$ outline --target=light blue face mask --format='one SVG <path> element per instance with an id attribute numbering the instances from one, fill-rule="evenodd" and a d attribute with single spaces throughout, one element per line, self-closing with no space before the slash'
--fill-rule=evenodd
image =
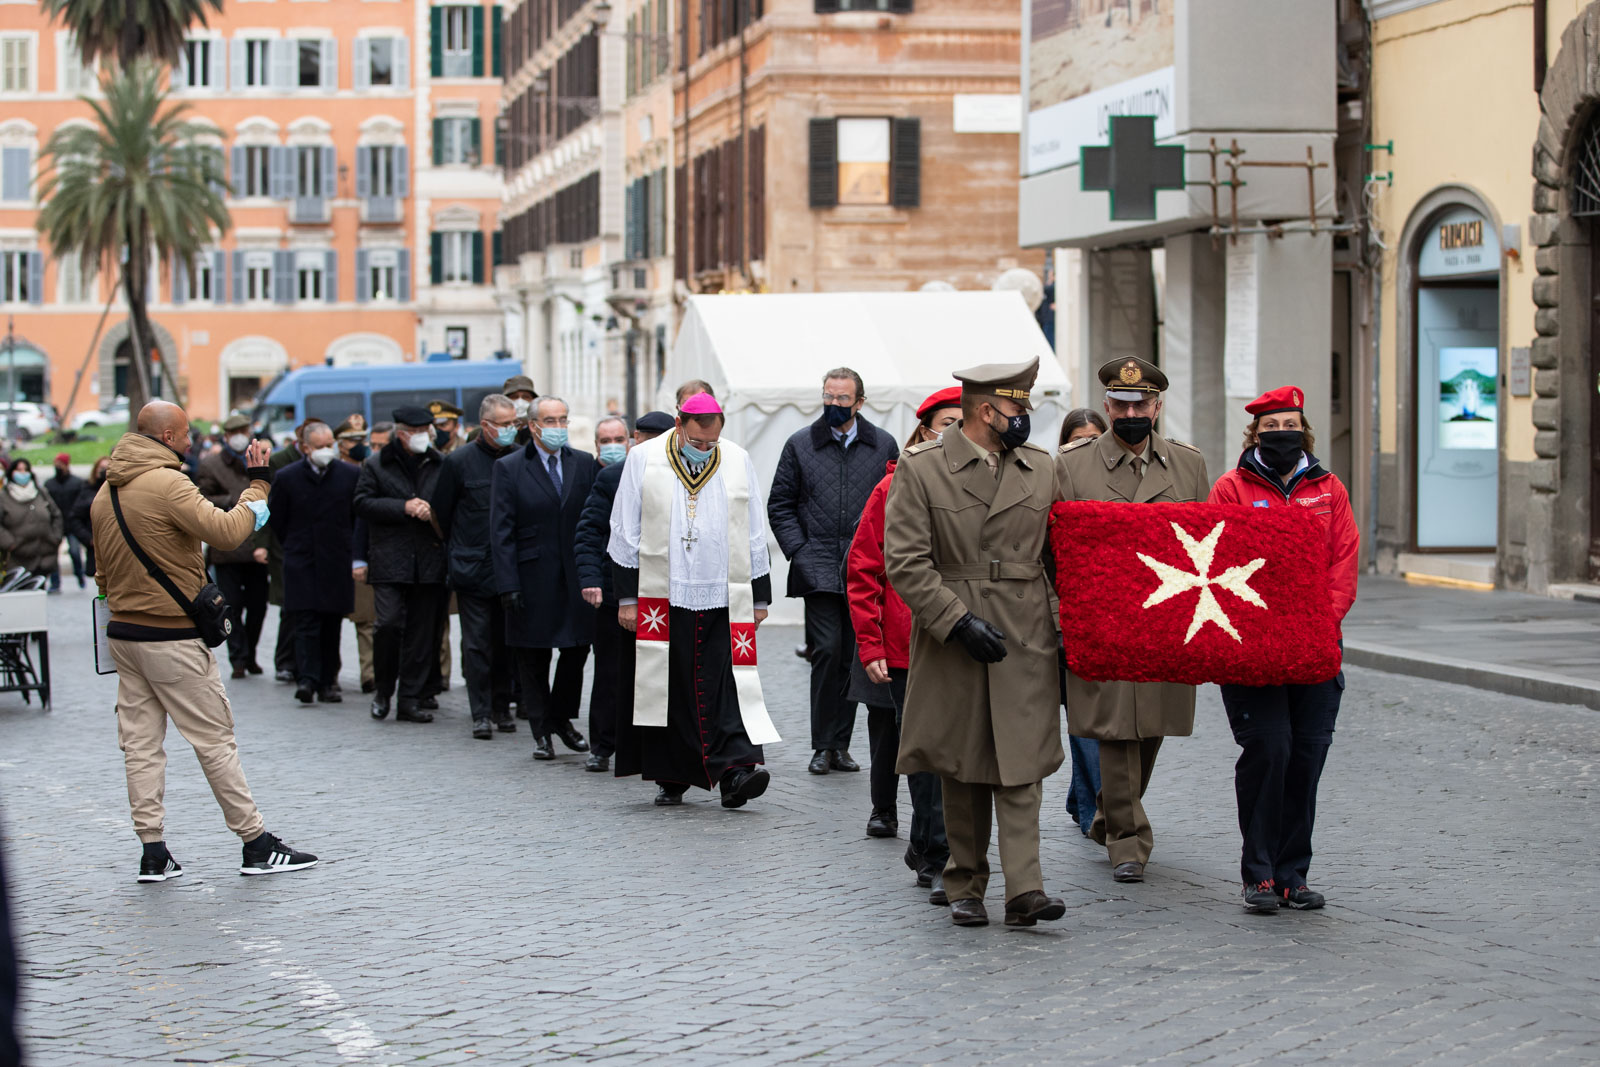
<path id="1" fill-rule="evenodd" d="M 496 432 L 495 441 L 498 446 L 503 448 L 508 447 L 514 443 L 518 432 L 516 426 L 513 425 L 509 426 L 502 426 Z"/>
<path id="2" fill-rule="evenodd" d="M 25 486 L 30 484 L 32 480 L 32 472 L 25 470 L 19 470 L 13 473 L 13 479 L 17 484 Z"/>
<path id="3" fill-rule="evenodd" d="M 255 521 L 254 530 L 259 531 L 267 522 L 270 514 L 267 502 L 258 500 L 247 502 L 247 506 L 255 513 Z"/>
<path id="4" fill-rule="evenodd" d="M 563 427 L 541 427 L 541 438 L 546 451 L 555 452 L 568 444 L 568 429 Z"/>
<path id="5" fill-rule="evenodd" d="M 625 460 L 627 453 L 627 445 L 622 443 L 608 443 L 600 446 L 598 450 L 598 460 L 607 465 L 616 464 Z"/>
<path id="6" fill-rule="evenodd" d="M 680 452 L 686 462 L 693 466 L 699 466 L 707 462 L 711 457 L 714 450 L 702 450 L 685 442 L 680 445 Z"/>

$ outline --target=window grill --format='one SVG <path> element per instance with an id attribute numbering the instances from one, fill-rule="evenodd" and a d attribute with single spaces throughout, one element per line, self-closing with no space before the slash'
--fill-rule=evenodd
<path id="1" fill-rule="evenodd" d="M 1573 175 L 1572 204 L 1573 217 L 1600 217 L 1600 111 L 1596 111 L 1590 118 L 1578 149 Z"/>

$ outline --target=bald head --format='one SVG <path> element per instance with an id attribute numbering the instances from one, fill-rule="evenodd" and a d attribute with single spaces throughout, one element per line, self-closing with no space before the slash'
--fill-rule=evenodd
<path id="1" fill-rule="evenodd" d="M 153 400 L 140 409 L 136 422 L 136 432 L 162 442 L 180 455 L 186 453 L 190 445 L 190 429 L 186 414 L 178 405 L 163 400 Z"/>

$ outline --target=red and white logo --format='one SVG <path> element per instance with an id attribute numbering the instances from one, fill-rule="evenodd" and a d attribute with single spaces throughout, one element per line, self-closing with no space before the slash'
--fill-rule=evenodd
<path id="1" fill-rule="evenodd" d="M 667 642 L 669 638 L 669 601 L 665 598 L 656 598 L 640 597 L 638 601 L 637 636 L 639 640 Z"/>
<path id="2" fill-rule="evenodd" d="M 755 666 L 757 662 L 757 654 L 755 636 L 755 627 L 753 623 L 732 623 L 730 627 L 731 635 L 732 661 L 734 666 Z"/>

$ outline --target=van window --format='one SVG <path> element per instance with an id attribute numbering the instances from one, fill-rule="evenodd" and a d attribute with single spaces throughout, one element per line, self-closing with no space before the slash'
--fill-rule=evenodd
<path id="1" fill-rule="evenodd" d="M 464 413 L 462 421 L 465 426 L 477 426 L 479 422 L 479 412 L 483 398 L 501 391 L 497 385 L 486 387 L 467 387 L 462 390 L 462 402 L 461 406 Z"/>
<path id="2" fill-rule="evenodd" d="M 304 417 L 318 419 L 325 422 L 331 427 L 336 427 L 353 413 L 361 413 L 365 416 L 365 396 L 358 392 L 341 392 L 337 393 L 309 394 L 303 399 Z"/>
<path id="3" fill-rule="evenodd" d="M 400 407 L 414 405 L 426 408 L 433 400 L 440 399 L 454 403 L 459 392 L 454 386 L 445 386 L 414 390 L 396 390 L 371 393 L 372 416 L 375 422 L 392 421 L 393 411 Z"/>

